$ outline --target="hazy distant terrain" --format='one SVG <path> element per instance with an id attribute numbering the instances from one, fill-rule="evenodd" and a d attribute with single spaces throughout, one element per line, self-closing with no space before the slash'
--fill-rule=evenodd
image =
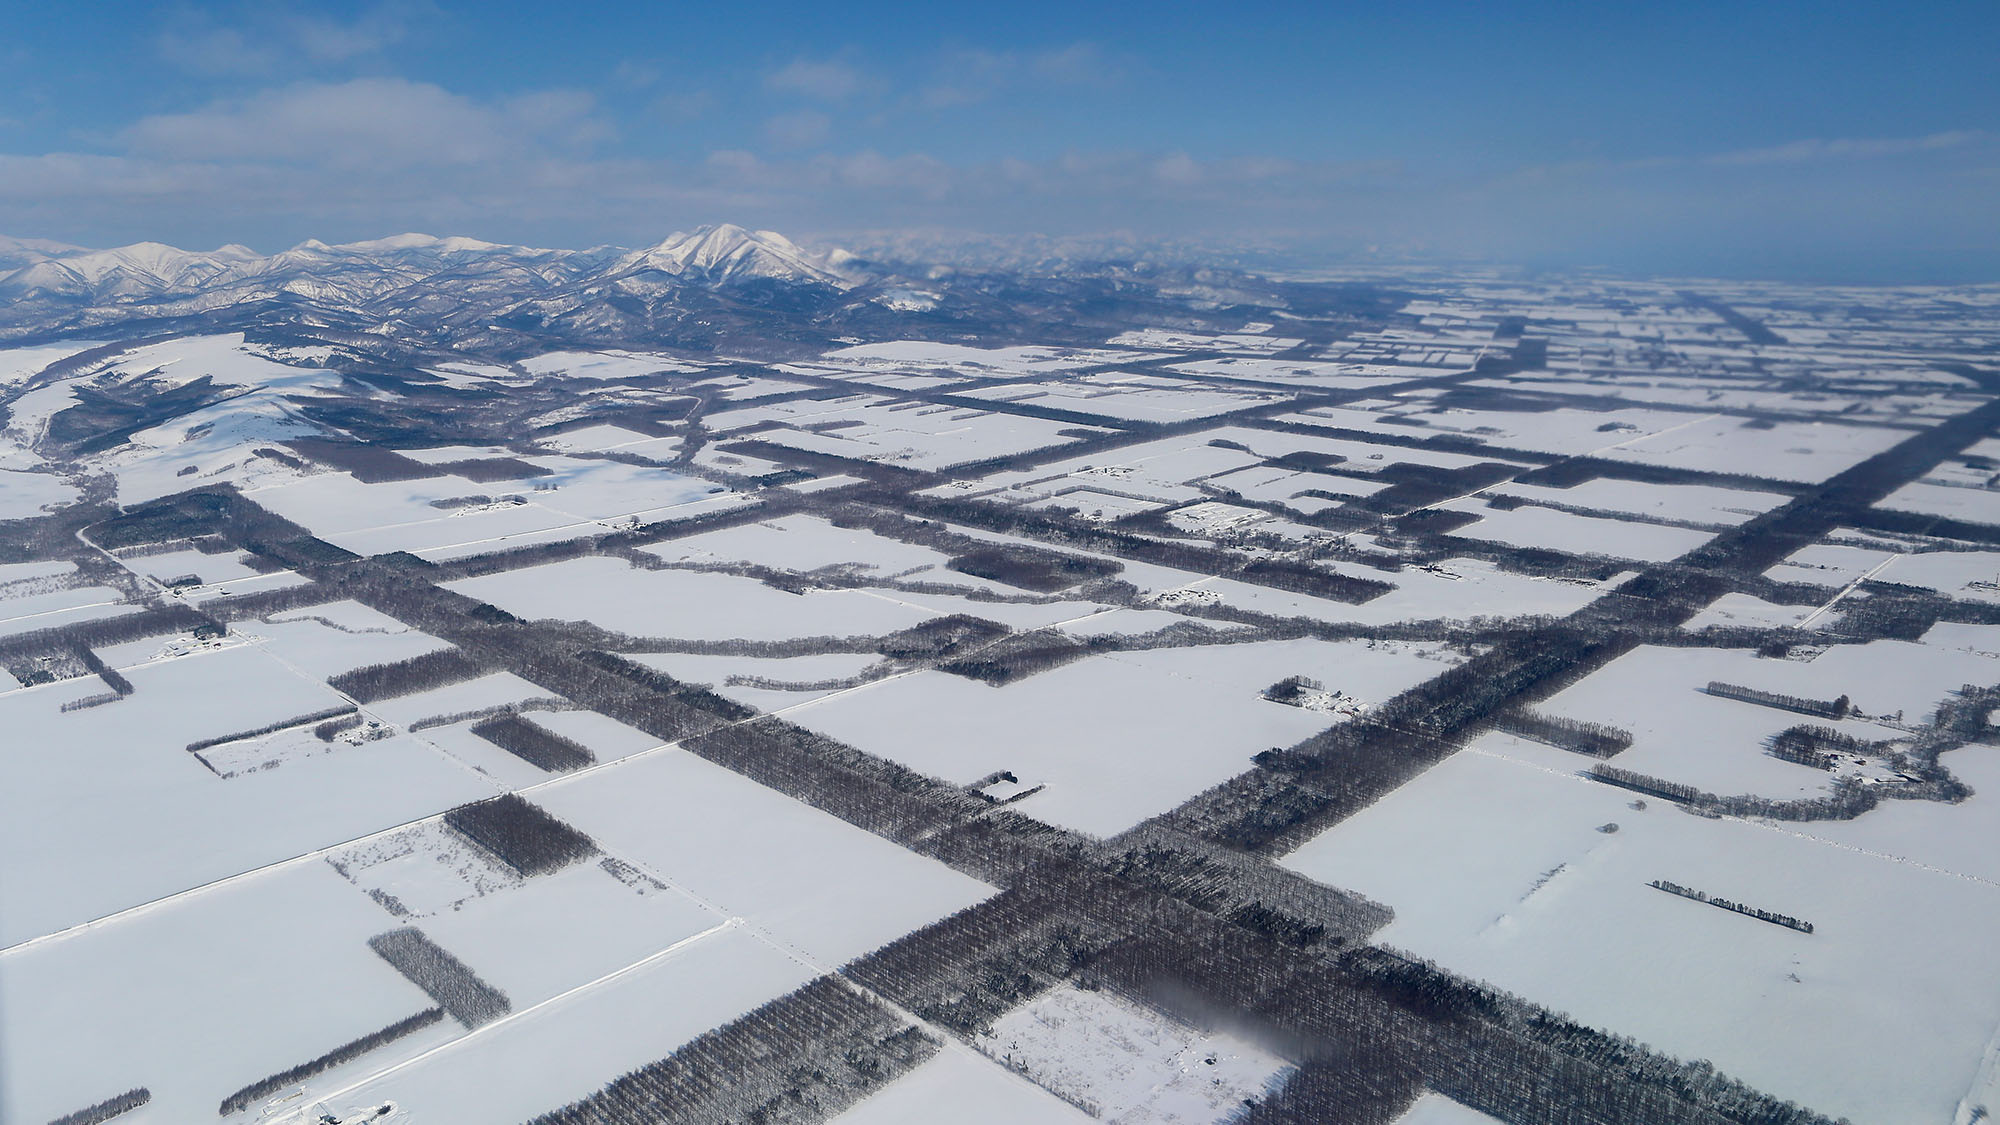
<path id="1" fill-rule="evenodd" d="M 1247 1122 L 1979 1122 L 2000 1102 L 2000 523 L 2000 286 L 1876 289 L 1419 270 L 1281 278 L 1173 263 L 1065 259 L 943 266 L 806 250 L 773 233 L 717 226 L 642 249 L 544 250 L 417 235 L 269 254 L 0 241 L 0 1118 L 8 1122 Z"/>

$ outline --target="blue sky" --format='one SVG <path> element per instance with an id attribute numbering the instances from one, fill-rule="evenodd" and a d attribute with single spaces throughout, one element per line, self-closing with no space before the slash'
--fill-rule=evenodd
<path id="1" fill-rule="evenodd" d="M 733 221 L 822 238 L 882 230 L 1133 236 L 1225 245 L 1251 241 L 1309 255 L 1418 255 L 1669 272 L 1891 280 L 2000 277 L 2000 3 L 1245 4 L 530 4 L 408 0 L 339 4 L 8 3 L 0 39 L 0 232 L 101 246 L 147 238 L 200 247 L 232 240 L 270 251 L 313 236 L 335 242 L 413 229 L 550 245 L 641 244 L 702 222 Z"/>

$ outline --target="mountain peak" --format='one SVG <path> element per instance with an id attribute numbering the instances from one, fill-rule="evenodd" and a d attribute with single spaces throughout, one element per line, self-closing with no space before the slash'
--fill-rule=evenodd
<path id="1" fill-rule="evenodd" d="M 850 284 L 823 258 L 803 250 L 781 234 L 771 231 L 754 231 L 729 223 L 702 226 L 688 232 L 677 232 L 653 247 L 624 256 L 614 268 L 621 273 L 657 272 L 715 283 L 729 283 L 757 279 L 813 282 L 844 288 Z"/>

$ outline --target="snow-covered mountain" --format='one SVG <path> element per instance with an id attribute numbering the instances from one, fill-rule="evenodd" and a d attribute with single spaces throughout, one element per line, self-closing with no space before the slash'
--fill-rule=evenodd
<path id="1" fill-rule="evenodd" d="M 65 296 L 104 299 L 147 297 L 170 292 L 196 290 L 259 258 L 255 252 L 239 245 L 228 245 L 211 252 L 191 252 L 154 242 L 142 242 L 131 246 L 39 260 L 0 279 L 0 293 L 10 297 Z"/>
<path id="2" fill-rule="evenodd" d="M 46 239 L 16 238 L 0 235 L 0 271 L 31 265 L 49 258 L 60 258 L 87 252 L 84 248 Z"/>
<path id="3" fill-rule="evenodd" d="M 363 300 L 419 282 L 448 283 L 501 273 L 514 282 L 532 280 L 530 290 L 640 280 L 642 285 L 668 283 L 715 288 L 760 280 L 848 288 L 855 280 L 832 267 L 827 258 L 805 251 L 773 231 L 754 232 L 728 224 L 676 234 L 655 247 L 629 252 L 551 250 L 496 244 L 469 238 L 408 234 L 338 246 L 312 240 L 268 257 L 234 244 L 211 251 L 190 251 L 152 242 L 105 250 L 86 250 L 35 240 L 0 239 L 0 295 L 11 301 L 155 302 L 222 294 L 251 299 L 289 292 L 318 299 Z"/>
<path id="4" fill-rule="evenodd" d="M 774 231 L 750 231 L 729 223 L 676 234 L 657 245 L 619 257 L 606 272 L 619 282 L 648 275 L 664 275 L 683 281 L 697 281 L 708 284 L 735 284 L 758 279 L 794 282 L 813 282 L 846 288 L 852 281 L 834 270 L 830 259 L 810 254 Z"/>
<path id="5" fill-rule="evenodd" d="M 0 239 L 0 338 L 93 331 L 130 322 L 205 328 L 301 323 L 349 331 L 438 338 L 488 331 L 618 338 L 628 336 L 674 336 L 678 325 L 699 326 L 711 339 L 739 307 L 769 308 L 778 303 L 811 317 L 813 308 L 840 306 L 869 277 L 852 254 L 808 252 L 780 234 L 724 224 L 676 234 L 650 248 L 547 249 L 412 233 L 336 246 L 313 239 L 269 256 L 235 244 L 198 252 L 150 242 L 100 251 L 29 239 Z"/>
<path id="6" fill-rule="evenodd" d="M 333 246 L 315 239 L 267 256 L 236 244 L 196 252 L 151 242 L 100 251 L 31 240 L 0 239 L 0 342 L 110 338 L 135 331 L 156 335 L 231 332 L 352 344 L 377 340 L 511 355 L 554 346 L 678 348 L 717 352 L 750 347 L 812 349 L 840 339 L 1006 339 L 1032 323 L 1034 339 L 1094 339 L 1123 330 L 1132 314 L 1185 316 L 1182 298 L 1194 297 L 1217 309 L 1243 301 L 1238 282 L 1216 285 L 1201 271 L 1132 259 L 1091 261 L 1063 256 L 998 268 L 966 260 L 950 268 L 902 256 L 804 248 L 775 232 L 723 224 L 674 234 L 653 247 L 549 249 L 412 233 Z"/>

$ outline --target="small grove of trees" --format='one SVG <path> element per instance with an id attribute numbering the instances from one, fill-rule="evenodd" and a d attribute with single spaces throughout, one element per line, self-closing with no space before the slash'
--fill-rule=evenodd
<path id="1" fill-rule="evenodd" d="M 962 819 L 987 812 L 992 806 L 960 788 L 931 779 L 906 767 L 769 715 L 751 722 L 722 726 L 684 741 L 684 748 L 704 759 L 874 833 L 900 842 L 924 839 Z"/>
<path id="2" fill-rule="evenodd" d="M 1720 681 L 1710 681 L 1704 690 L 1707 694 L 1794 712 L 1839 720 L 1847 717 L 1853 710 L 1849 697 L 1844 694 L 1831 701 L 1813 699 L 1766 691 Z"/>
<path id="3" fill-rule="evenodd" d="M 1120 880 L 1162 892 L 1198 909 L 1290 946 L 1338 946 L 1361 942 L 1393 918 L 1388 908 L 1359 896 L 1320 884 L 1267 862 L 1163 826 L 1146 825 L 1121 838 L 1122 850 L 1106 856 L 1099 866 Z"/>
<path id="4" fill-rule="evenodd" d="M 67 712 L 82 710 L 114 702 L 125 697 L 122 694 L 112 691 L 96 693 L 67 701 L 61 705 L 60 711 Z"/>
<path id="5" fill-rule="evenodd" d="M 1767 748 L 1773 757 L 1824 770 L 1833 769 L 1836 753 L 1860 754 L 1868 752 L 1872 746 L 1868 742 L 1828 727 L 1812 724 L 1798 724 L 1772 737 Z"/>
<path id="6" fill-rule="evenodd" d="M 147 1104 L 152 1099 L 148 1088 L 140 1087 L 123 1093 L 91 1106 L 66 1114 L 51 1121 L 48 1125 L 97 1125 Z"/>
<path id="7" fill-rule="evenodd" d="M 593 650 L 580 653 L 579 659 L 601 671 L 612 673 L 648 693 L 663 696 L 683 706 L 726 720 L 748 719 L 757 713 L 753 709 L 718 695 L 702 686 L 684 683 L 664 673 L 609 652 Z M 571 693 L 579 704 L 600 710 L 584 693 Z"/>
<path id="8" fill-rule="evenodd" d="M 314 736 L 322 742 L 331 742 L 342 733 L 360 726 L 364 720 L 357 708 L 342 716 L 316 725 L 314 729 Z"/>
<path id="9" fill-rule="evenodd" d="M 380 1047 L 441 1021 L 445 1013 L 442 1008 L 433 1007 L 333 1049 L 311 1060 L 253 1083 L 225 1097 L 220 1104 L 218 1115 L 226 1115 L 246 1109 L 278 1092 L 359 1057 Z"/>
<path id="10" fill-rule="evenodd" d="M 142 505 L 93 525 L 87 531 L 87 538 L 98 546 L 111 550 L 196 538 L 214 532 L 228 503 L 218 494 L 197 492 L 178 495 Z"/>
<path id="11" fill-rule="evenodd" d="M 1293 675 L 1266 688 L 1261 695 L 1265 700 L 1292 706 L 1300 706 L 1304 698 L 1313 693 L 1323 692 L 1325 688 L 1323 682 L 1301 675 Z"/>
<path id="12" fill-rule="evenodd" d="M 1354 577 L 1308 564 L 1284 560 L 1265 559 L 1252 562 L 1243 568 L 1238 577 L 1245 581 L 1295 593 L 1301 593 L 1342 603 L 1361 604 L 1394 590 L 1394 584 L 1373 579 Z"/>
<path id="13" fill-rule="evenodd" d="M 1588 776 L 1611 785 L 1682 803 L 1692 803 L 1704 796 L 1702 791 L 1690 785 L 1673 782 L 1617 767 L 1600 764 L 1589 770 Z"/>
<path id="14" fill-rule="evenodd" d="M 1494 720 L 1494 727 L 1500 731 L 1592 757 L 1608 758 L 1630 747 L 1634 738 L 1629 731 L 1610 725 L 1550 715 L 1525 707 L 1517 707 L 1499 713 Z"/>
<path id="15" fill-rule="evenodd" d="M 1843 820 L 1856 818 L 1879 804 L 1880 788 L 1864 785 L 1852 778 L 1836 778 L 1829 793 L 1823 797 L 1792 800 L 1777 800 L 1753 794 L 1721 795 L 1706 792 L 1689 785 L 1673 782 L 1604 764 L 1595 765 L 1585 776 L 1622 788 L 1674 801 L 1701 815 L 1751 817 L 1790 821 Z"/>
<path id="16" fill-rule="evenodd" d="M 539 768 L 552 773 L 573 770 L 595 763 L 596 757 L 588 748 L 573 740 L 548 730 L 518 714 L 508 713 L 473 724 L 469 732 Z"/>
<path id="17" fill-rule="evenodd" d="M 429 690 L 475 677 L 482 673 L 482 668 L 458 648 L 447 648 L 399 661 L 364 666 L 329 678 L 329 686 L 360 702 L 368 703 Z"/>
<path id="18" fill-rule="evenodd" d="M 443 1010 L 469 1029 L 506 1015 L 511 1009 L 511 1003 L 504 993 L 486 984 L 470 969 L 415 928 L 407 927 L 376 935 L 367 942 L 374 952 L 432 998 Z"/>
<path id="19" fill-rule="evenodd" d="M 447 824 L 524 876 L 546 874 L 598 853 L 593 839 L 517 795 L 508 794 L 457 807 L 444 815 Z"/>
<path id="20" fill-rule="evenodd" d="M 1010 890 L 885 947 L 847 966 L 844 974 L 931 1023 L 965 1036 L 984 1031 L 1000 1016 L 1069 979 L 1117 939 L 1117 930 L 1071 912 L 1063 892 L 1077 889 L 1042 887 L 1030 892 Z M 1114 894 L 1119 890 L 1100 879 L 1096 884 Z"/>
<path id="21" fill-rule="evenodd" d="M 1063 665 L 1111 646 L 1109 641 L 1102 643 L 1095 637 L 1089 642 L 1079 642 L 1053 630 L 1039 630 L 1004 638 L 979 651 L 938 665 L 938 670 L 999 686 Z"/>
<path id="22" fill-rule="evenodd" d="M 1648 885 L 1665 892 L 1751 917 L 1758 920 L 1792 929 L 1807 934 L 1815 932 L 1813 924 L 1790 916 L 1753 907 L 1726 899 L 1710 897 L 1706 892 L 1696 890 L 1662 879 L 1651 880 Z"/>
<path id="23" fill-rule="evenodd" d="M 1108 577 L 1121 571 L 1123 565 L 1113 560 L 1072 555 L 1012 544 L 996 544 L 971 550 L 950 559 L 948 567 L 959 572 L 1043 593 L 1054 593 L 1088 580 Z"/>
<path id="24" fill-rule="evenodd" d="M 940 660 L 970 647 L 992 641 L 1011 632 L 1008 626 L 966 614 L 953 614 L 923 622 L 882 638 L 877 649 L 883 655 L 892 659 Z"/>
<path id="25" fill-rule="evenodd" d="M 286 443 L 298 454 L 334 468 L 346 471 L 366 484 L 431 478 L 452 475 L 483 483 L 550 475 L 551 470 L 511 457 L 498 457 L 427 463 L 375 443 L 342 441 L 326 438 L 297 438 Z"/>
<path id="26" fill-rule="evenodd" d="M 92 672 L 98 675 L 113 692 L 122 697 L 130 695 L 134 689 L 130 681 L 115 669 L 108 666 L 96 652 L 87 646 L 79 646 L 77 654 L 82 663 Z"/>

